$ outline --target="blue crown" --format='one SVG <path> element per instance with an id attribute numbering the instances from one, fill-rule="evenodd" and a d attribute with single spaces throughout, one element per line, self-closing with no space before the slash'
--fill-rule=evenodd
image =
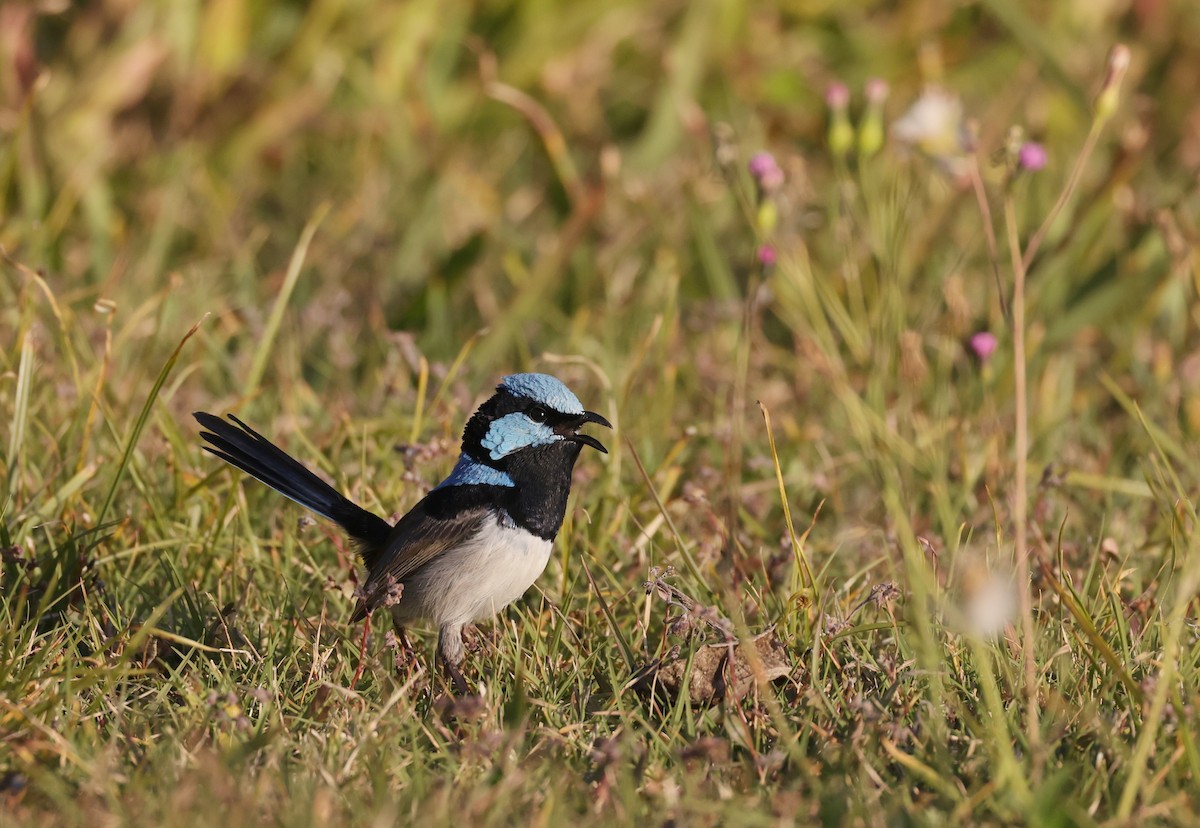
<path id="1" fill-rule="evenodd" d="M 496 390 L 505 390 L 515 395 L 525 397 L 548 406 L 559 412 L 566 414 L 583 414 L 585 409 L 577 397 L 559 380 L 549 375 L 538 373 L 523 373 L 504 377 Z"/>

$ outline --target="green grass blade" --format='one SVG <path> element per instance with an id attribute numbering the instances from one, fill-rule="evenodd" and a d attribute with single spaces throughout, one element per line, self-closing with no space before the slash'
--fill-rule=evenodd
<path id="1" fill-rule="evenodd" d="M 257 392 L 266 369 L 266 365 L 280 329 L 286 308 L 297 283 L 312 240 L 318 227 L 330 210 L 330 205 L 326 203 L 321 205 L 303 229 L 291 256 L 282 286 L 269 315 L 260 340 L 254 353 L 243 389 L 243 397 L 250 398 Z"/>
<path id="2" fill-rule="evenodd" d="M 158 374 L 150 391 L 127 438 L 124 449 L 103 504 L 98 513 L 96 523 L 102 524 L 111 507 L 122 479 L 129 466 L 132 456 L 145 425 L 162 388 L 179 358 L 185 344 L 198 330 L 203 323 L 203 319 L 193 325 L 182 338 Z"/>

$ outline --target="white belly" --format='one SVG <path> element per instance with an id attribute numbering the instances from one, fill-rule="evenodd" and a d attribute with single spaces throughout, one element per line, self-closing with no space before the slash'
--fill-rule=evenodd
<path id="1" fill-rule="evenodd" d="M 428 621 L 439 627 L 449 624 L 464 624 L 490 617 L 525 593 L 546 568 L 553 544 L 519 528 L 511 528 L 490 520 L 467 542 L 445 553 L 408 577 L 399 604 L 392 610 L 398 621 L 407 623 L 418 620 Z"/>

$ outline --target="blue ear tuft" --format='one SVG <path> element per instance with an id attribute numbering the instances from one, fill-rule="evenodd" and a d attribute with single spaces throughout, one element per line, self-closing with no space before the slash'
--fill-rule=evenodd
<path id="1" fill-rule="evenodd" d="M 515 395 L 525 397 L 547 406 L 563 414 L 584 414 L 583 404 L 561 381 L 549 375 L 538 373 L 523 373 L 504 377 L 497 389 L 503 389 Z"/>
<path id="2" fill-rule="evenodd" d="M 487 432 L 480 442 L 481 447 L 489 452 L 490 457 L 494 462 L 516 451 L 530 447 L 549 444 L 562 439 L 547 425 L 535 422 L 522 413 L 512 413 L 495 420 L 491 423 Z"/>

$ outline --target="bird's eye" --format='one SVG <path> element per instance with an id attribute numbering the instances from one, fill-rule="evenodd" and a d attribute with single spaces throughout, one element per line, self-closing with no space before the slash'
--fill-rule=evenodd
<path id="1" fill-rule="evenodd" d="M 528 415 L 532 420 L 538 423 L 544 423 L 549 417 L 549 411 L 545 408 L 541 406 L 535 406 L 529 410 Z"/>

